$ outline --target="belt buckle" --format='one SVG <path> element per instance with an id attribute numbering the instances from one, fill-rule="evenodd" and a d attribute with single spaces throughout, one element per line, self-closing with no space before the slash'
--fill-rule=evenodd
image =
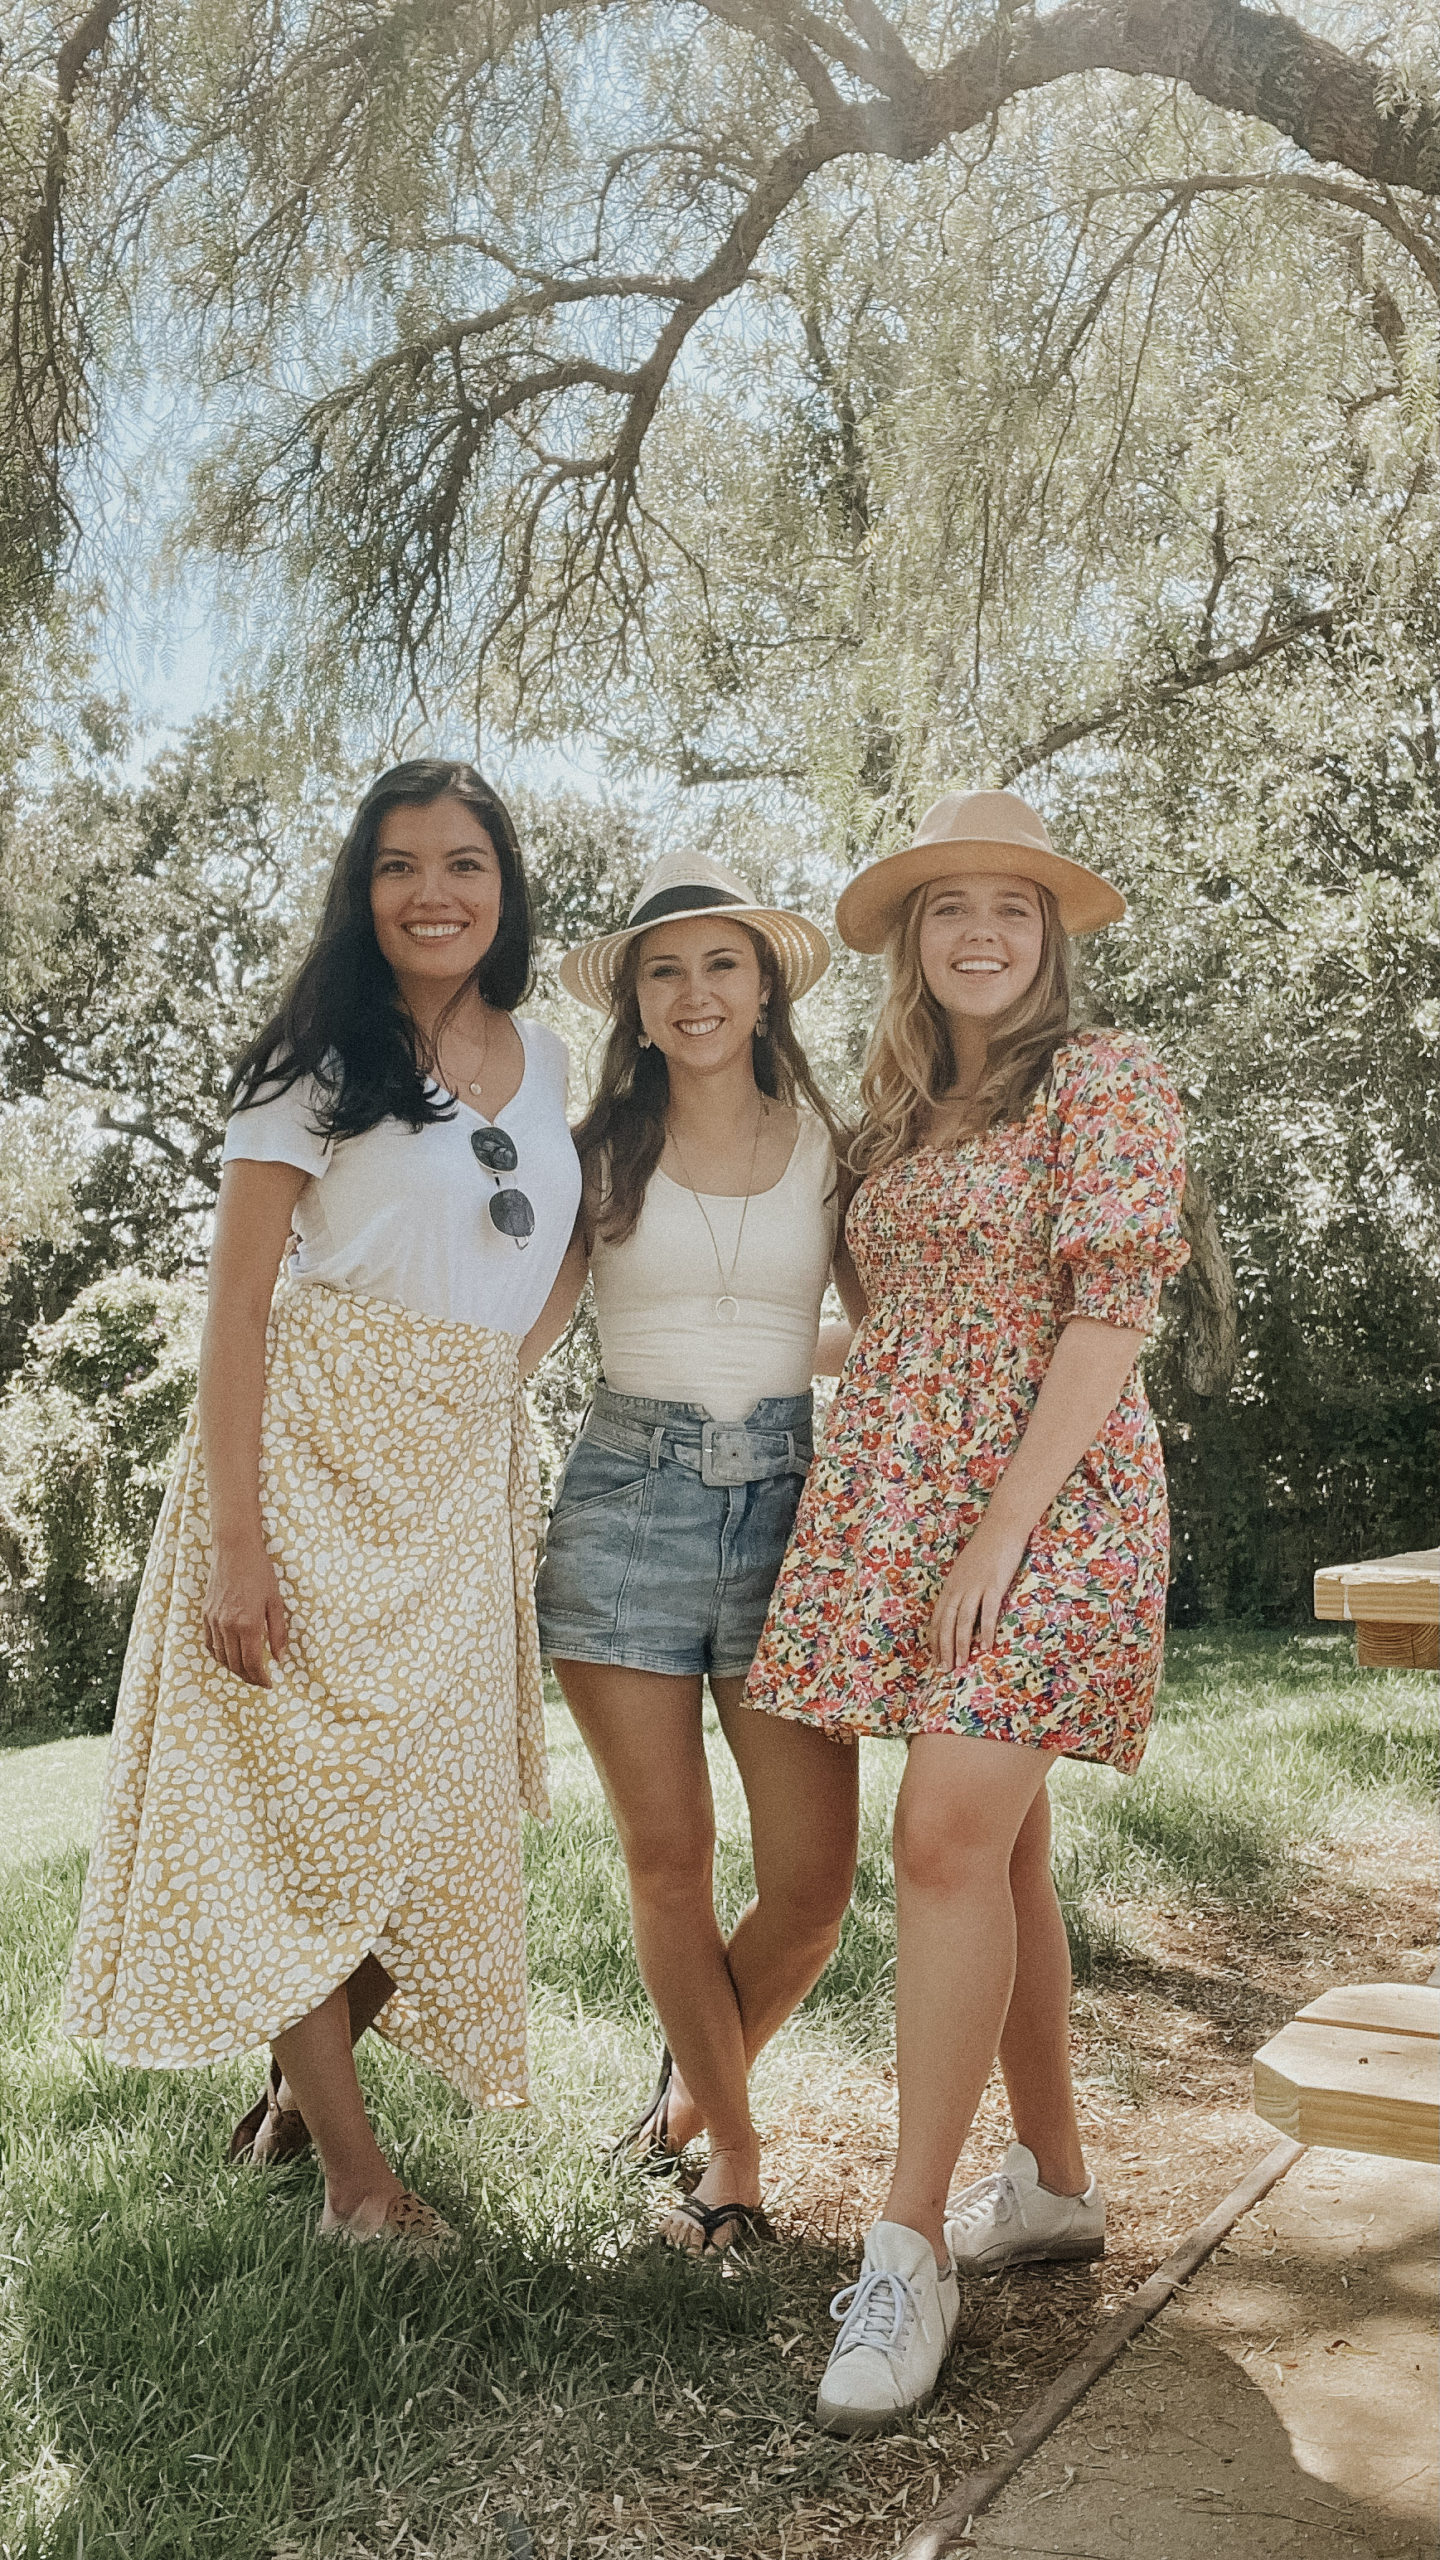
<path id="1" fill-rule="evenodd" d="M 742 1484 L 751 1480 L 753 1463 L 750 1450 L 750 1435 L 745 1426 L 708 1421 L 702 1427 L 701 1473 L 703 1482 L 710 1486 L 725 1487 Z"/>

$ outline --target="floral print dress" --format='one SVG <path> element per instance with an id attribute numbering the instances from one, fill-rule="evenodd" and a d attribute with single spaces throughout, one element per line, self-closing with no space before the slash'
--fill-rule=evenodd
<path id="1" fill-rule="evenodd" d="M 1162 1065 L 1142 1039 L 1119 1031 L 1072 1034 L 1022 1119 L 951 1147 L 919 1150 L 867 1178 L 850 1206 L 846 1234 L 868 1302 L 811 1472 L 746 1695 L 750 1706 L 817 1725 L 839 1738 L 945 1732 L 986 1736 L 1135 1770 L 1142 1756 L 1161 1664 L 1169 1545 L 1163 1455 L 1142 1385 L 1133 1369 L 1103 1428 L 1032 1533 L 989 1650 L 952 1673 L 930 1663 L 925 1634 L 944 1576 L 975 1528 L 1024 1431 L 1063 1325 L 1073 1314 L 1136 1330 L 1154 1323 L 1162 1282 L 1188 1258 L 1178 1222 L 1184 1170 L 1180 1108 Z"/>

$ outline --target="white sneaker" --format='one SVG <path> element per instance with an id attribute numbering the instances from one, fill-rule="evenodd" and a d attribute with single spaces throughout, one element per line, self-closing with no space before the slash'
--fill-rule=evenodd
<path id="1" fill-rule="evenodd" d="M 842 2325 L 819 2392 L 816 2416 L 824 2430 L 847 2435 L 868 2435 L 901 2418 L 930 2397 L 958 2319 L 959 2295 L 953 2268 L 941 2277 L 929 2241 L 908 2227 L 881 2221 L 868 2232 L 860 2278 L 834 2296 L 830 2312 Z"/>
<path id="2" fill-rule="evenodd" d="M 1103 2257 L 1105 2249 L 1105 2197 L 1093 2177 L 1082 2195 L 1071 2197 L 1054 2194 L 1039 2184 L 1036 2160 L 1026 2146 L 1016 2143 L 1007 2151 L 1001 2171 L 966 2188 L 944 2223 L 947 2246 L 958 2269 L 989 2276 L 1009 2267 L 1044 2261 L 1086 2261 Z"/>

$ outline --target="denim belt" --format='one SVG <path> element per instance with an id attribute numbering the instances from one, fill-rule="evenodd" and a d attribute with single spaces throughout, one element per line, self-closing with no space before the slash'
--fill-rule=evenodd
<path id="1" fill-rule="evenodd" d="M 671 1457 L 681 1465 L 698 1471 L 706 1486 L 732 1486 L 763 1480 L 788 1473 L 805 1473 L 810 1461 L 799 1454 L 795 1432 L 753 1432 L 743 1423 L 728 1424 L 710 1420 L 701 1425 L 698 1448 L 671 1432 Z"/>
<path id="2" fill-rule="evenodd" d="M 802 1437 L 793 1429 L 753 1427 L 747 1422 L 722 1422 L 705 1417 L 697 1410 L 676 1409 L 672 1419 L 650 1420 L 665 1409 L 658 1400 L 628 1398 L 602 1386 L 597 1392 L 581 1430 L 605 1446 L 645 1447 L 652 1468 L 666 1459 L 698 1474 L 709 1487 L 730 1487 L 792 1474 L 805 1475 L 811 1461 L 809 1430 Z M 791 1405 L 800 1399 L 766 1399 Z"/>

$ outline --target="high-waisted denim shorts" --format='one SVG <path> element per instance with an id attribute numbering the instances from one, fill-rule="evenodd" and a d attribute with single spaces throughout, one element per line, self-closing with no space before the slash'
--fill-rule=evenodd
<path id="1" fill-rule="evenodd" d="M 536 1592 L 542 1650 L 553 1657 L 676 1675 L 744 1676 L 753 1660 L 812 1452 L 811 1395 L 761 1399 L 741 1424 L 717 1423 L 699 1405 L 625 1396 L 600 1386 L 566 1464 L 551 1519 Z"/>

